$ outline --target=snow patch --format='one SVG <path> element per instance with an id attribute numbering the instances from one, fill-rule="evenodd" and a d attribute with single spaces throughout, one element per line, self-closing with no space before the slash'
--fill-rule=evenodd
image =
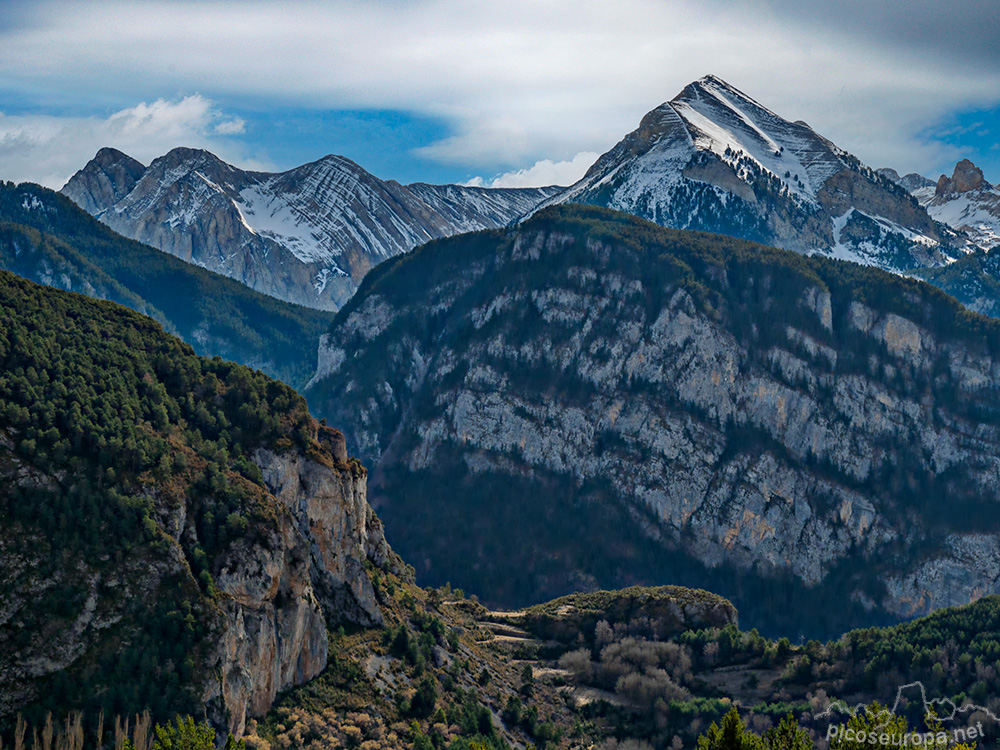
<path id="1" fill-rule="evenodd" d="M 29 202 L 29 196 L 25 196 L 22 203 L 22 208 L 25 210 L 45 210 L 45 205 L 36 195 L 32 195 Z"/>

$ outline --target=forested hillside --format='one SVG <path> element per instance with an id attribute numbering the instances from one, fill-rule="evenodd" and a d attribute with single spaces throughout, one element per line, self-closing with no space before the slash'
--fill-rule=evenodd
<path id="1" fill-rule="evenodd" d="M 254 367 L 297 387 L 305 384 L 315 367 L 315 342 L 329 324 L 330 314 L 276 300 L 229 279 L 145 245 L 122 237 L 59 194 L 31 184 L 0 183 L 0 266 L 34 281 L 117 302 L 158 319 L 167 329 L 192 345 L 199 354 L 216 355 Z"/>

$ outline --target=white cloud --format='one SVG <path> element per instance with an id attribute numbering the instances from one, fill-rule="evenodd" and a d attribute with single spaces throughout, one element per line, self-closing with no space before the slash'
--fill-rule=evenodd
<path id="1" fill-rule="evenodd" d="M 597 152 L 581 152 L 570 160 L 557 162 L 547 159 L 537 161 L 532 167 L 508 172 L 497 176 L 488 182 L 481 177 L 476 177 L 465 184 L 472 186 L 486 186 L 496 188 L 534 187 L 556 185 L 569 186 L 581 179 L 587 170 L 600 156 Z"/>
<path id="2" fill-rule="evenodd" d="M 182 0 L 152 0 L 148 2 L 22 2 L 18 22 L 0 30 L 0 79 L 23 90 L 69 95 L 82 90 L 95 99 L 129 96 L 136 100 L 201 90 L 216 100 L 243 99 L 274 108 L 290 105 L 331 109 L 368 108 L 402 110 L 445 120 L 453 134 L 419 151 L 419 156 L 479 170 L 520 168 L 544 159 L 566 160 L 583 151 L 603 152 L 636 126 L 642 115 L 703 74 L 716 73 L 788 119 L 805 119 L 820 132 L 875 166 L 889 164 L 902 171 L 934 171 L 955 154 L 920 134 L 954 110 L 991 106 L 1000 101 L 1000 65 L 970 65 L 957 34 L 928 53 L 921 23 L 931 30 L 953 10 L 945 4 L 921 0 L 919 18 L 907 18 L 908 35 L 901 41 L 859 11 L 843 23 L 813 14 L 789 12 L 790 0 L 616 0 L 512 0 L 488 4 L 473 0 L 343 0 L 336 2 L 269 3 L 264 1 L 195 3 Z M 962 24 L 988 29 L 990 0 Z M 898 4 L 872 3 L 900 15 Z M 837 5 L 850 17 L 851 1 Z"/>
<path id="3" fill-rule="evenodd" d="M 213 132 L 220 135 L 234 135 L 246 133 L 246 122 L 241 118 L 235 118 L 231 120 L 220 122 L 214 127 Z"/>
<path id="4" fill-rule="evenodd" d="M 103 146 L 114 147 L 145 163 L 179 145 L 212 149 L 222 157 L 245 166 L 257 166 L 242 158 L 239 145 L 214 137 L 242 133 L 246 125 L 240 119 L 225 119 L 206 97 L 192 95 L 176 101 L 157 100 L 118 111 L 107 117 L 61 117 L 37 115 L 0 116 L 0 179 L 15 181 L 35 181 L 57 190 Z"/>

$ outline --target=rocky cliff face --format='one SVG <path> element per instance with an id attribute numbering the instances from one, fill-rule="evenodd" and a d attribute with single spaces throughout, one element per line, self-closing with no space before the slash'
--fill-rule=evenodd
<path id="1" fill-rule="evenodd" d="M 364 563 L 387 567 L 390 554 L 380 522 L 366 501 L 366 475 L 344 463 L 334 469 L 296 454 L 281 455 L 262 449 L 254 456 L 266 484 L 282 511 L 276 528 L 263 543 L 236 543 L 220 562 L 215 584 L 222 593 L 217 672 L 222 678 L 207 687 L 203 697 L 207 705 L 221 707 L 215 723 L 228 722 L 229 729 L 239 736 L 244 730 L 247 718 L 264 715 L 278 693 L 313 679 L 326 667 L 328 651 L 327 629 L 343 621 L 369 627 L 382 624 L 382 618 Z"/>
<path id="2" fill-rule="evenodd" d="M 568 208 L 489 240 L 456 240 L 427 247 L 442 262 L 434 276 L 417 279 L 427 293 L 409 298 L 390 267 L 338 316 L 320 355 L 325 368 L 307 393 L 314 410 L 345 425 L 351 445 L 376 466 L 374 495 L 397 546 L 427 574 L 517 604 L 582 587 L 665 582 L 709 588 L 733 600 L 749 624 L 825 633 L 874 618 L 903 618 L 1000 590 L 993 505 L 1000 476 L 1000 418 L 993 404 L 1000 380 L 1000 328 L 967 315 L 932 288 L 877 272 L 727 241 L 657 231 L 614 214 Z M 809 619 L 809 599 L 842 601 L 836 612 Z M 454 533 L 447 546 L 428 540 L 427 503 L 433 504 L 437 535 Z M 536 545 L 558 559 L 537 559 Z"/>
<path id="3" fill-rule="evenodd" d="M 249 172 L 232 167 L 206 151 L 178 148 L 153 161 L 147 168 L 120 152 L 103 148 L 61 191 L 117 232 L 247 284 L 254 289 L 290 302 L 326 310 L 336 310 L 351 296 L 366 273 L 379 262 L 433 238 L 506 224 L 555 192 L 554 188 L 492 190 L 458 186 L 404 185 L 378 179 L 345 157 L 331 156 L 280 174 Z"/>
<path id="4" fill-rule="evenodd" d="M 88 164 L 74 177 L 73 200 L 88 213 L 96 214 L 123 199 L 134 188 L 146 169 L 143 164 L 116 149 L 102 147 Z"/>
<path id="5" fill-rule="evenodd" d="M 302 397 L 281 382 L 221 358 L 203 359 L 152 320 L 118 305 L 38 285 L 0 270 L 0 538 L 0 722 L 7 724 L 17 712 L 44 717 L 46 711 L 131 714 L 148 709 L 158 722 L 187 713 L 240 735 L 248 718 L 268 710 L 277 693 L 315 677 L 327 665 L 327 630 L 344 622 L 367 628 L 383 622 L 367 570 L 398 566 L 367 499 L 365 468 L 348 456 L 343 434 L 313 420 Z"/>
<path id="6" fill-rule="evenodd" d="M 964 159 L 957 163 L 952 177 L 948 179 L 947 175 L 941 175 L 936 186 L 935 193 L 938 197 L 945 196 L 955 193 L 964 193 L 990 187 L 985 181 L 983 172 L 968 159 Z"/>
<path id="7" fill-rule="evenodd" d="M 922 202 L 933 217 L 963 232 L 980 248 L 987 251 L 1000 245 L 1000 190 L 985 180 L 982 170 L 966 159 L 957 164 L 951 178 L 941 174 L 932 196 L 924 192 Z"/>
<path id="8" fill-rule="evenodd" d="M 261 448 L 254 459 L 262 471 L 272 505 L 273 523 L 231 543 L 214 564 L 213 577 L 218 596 L 192 613 L 209 631 L 198 652 L 184 655 L 200 661 L 191 680 L 210 721 L 240 737 L 248 719 L 266 714 L 278 693 L 313 679 L 327 666 L 329 629 L 342 622 L 372 627 L 383 622 L 365 566 L 366 562 L 384 568 L 395 564 L 378 519 L 366 501 L 366 473 L 357 465 L 340 461 L 331 467 L 294 452 L 279 454 Z M 90 595 L 78 616 L 65 627 L 51 628 L 46 639 L 33 640 L 16 654 L 6 652 L 0 673 L 0 714 L 8 715 L 38 697 L 35 684 L 72 667 L 101 646 L 104 631 L 119 624 L 130 601 L 153 597 L 173 586 L 197 589 L 181 544 L 184 539 L 197 539 L 198 529 L 184 506 L 157 497 L 157 523 L 166 542 L 157 557 L 128 560 L 109 571 L 81 563 L 81 570 L 66 570 L 35 582 L 45 590 L 63 586 L 83 573 Z M 50 566 L 43 536 L 29 533 L 0 543 L 1 590 L 14 593 L 0 609 L 0 622 L 14 623 L 30 615 L 33 587 L 25 583 L 33 572 Z M 58 479 L 36 473 L 10 453 L 9 439 L 0 446 L 0 481 L 12 481 L 19 487 L 58 486 Z"/>
<path id="9" fill-rule="evenodd" d="M 941 227 L 904 189 L 865 166 L 804 123 L 787 121 L 717 77 L 707 76 L 687 86 L 678 96 L 645 115 L 638 128 L 597 161 L 580 181 L 541 205 L 575 202 L 610 207 L 645 218 L 664 226 L 722 233 L 804 253 L 819 253 L 897 272 L 943 265 L 962 253 L 952 231 Z"/>

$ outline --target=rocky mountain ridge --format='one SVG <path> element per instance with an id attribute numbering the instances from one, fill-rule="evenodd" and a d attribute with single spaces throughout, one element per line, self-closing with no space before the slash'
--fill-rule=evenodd
<path id="1" fill-rule="evenodd" d="M 973 251 L 944 267 L 920 269 L 913 274 L 937 286 L 960 301 L 971 310 L 995 317 L 1000 316 L 1000 262 L 994 255 L 996 247 L 1000 245 L 1000 190 L 986 181 L 982 170 L 966 159 L 957 163 L 951 177 L 942 174 L 936 182 L 918 174 L 910 174 L 901 178 L 894 170 L 886 169 L 879 172 L 907 188 L 934 219 L 948 224 L 965 235 Z"/>
<path id="2" fill-rule="evenodd" d="M 321 349 L 322 370 L 306 393 L 313 410 L 343 425 L 350 444 L 374 469 L 374 500 L 398 548 L 430 581 L 449 580 L 511 606 L 587 587 L 668 581 L 714 590 L 735 602 L 747 624 L 822 634 L 859 624 L 905 618 L 1000 590 L 1000 539 L 989 509 L 1000 474 L 1000 421 L 992 401 L 1000 380 L 1000 334 L 994 322 L 972 316 L 932 287 L 862 267 L 796 255 L 715 236 L 671 232 L 619 214 L 570 205 L 544 211 L 515 230 L 439 241 L 379 269 L 337 318 Z M 818 622 L 807 611 L 835 594 L 842 602 Z M 424 251 L 439 261 L 434 272 L 419 272 Z M 435 543 L 425 527 L 432 517 L 445 543 Z"/>
<path id="3" fill-rule="evenodd" d="M 496 189 L 418 184 L 408 186 L 380 180 L 346 158 L 333 155 L 279 174 L 245 171 L 233 167 L 207 151 L 177 147 L 146 167 L 118 150 L 104 148 L 62 188 L 62 192 L 120 234 L 151 245 L 188 261 L 238 280 L 256 290 L 290 302 L 326 310 L 336 310 L 351 296 L 366 273 L 377 263 L 429 240 L 462 232 L 505 225 L 554 192 L 552 188 Z"/>

